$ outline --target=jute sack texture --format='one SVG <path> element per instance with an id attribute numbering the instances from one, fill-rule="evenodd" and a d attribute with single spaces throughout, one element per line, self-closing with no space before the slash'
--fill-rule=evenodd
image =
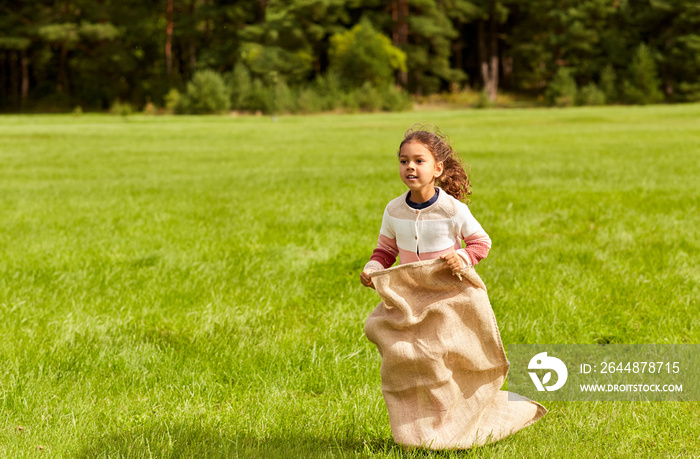
<path id="1" fill-rule="evenodd" d="M 542 405 L 520 396 L 500 390 L 505 380 L 509 366 L 484 283 L 471 266 L 454 275 L 444 260 L 438 259 L 401 265 L 371 274 L 373 283 L 382 300 L 366 321 L 365 332 L 368 339 L 376 345 L 382 357 L 381 371 L 382 391 L 388 410 L 392 433 L 397 444 L 434 449 L 464 449 L 499 440 L 535 422 L 547 412 Z"/>

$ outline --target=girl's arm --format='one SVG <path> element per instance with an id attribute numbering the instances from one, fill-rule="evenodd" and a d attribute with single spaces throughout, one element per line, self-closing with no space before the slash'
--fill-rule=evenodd
<path id="1" fill-rule="evenodd" d="M 377 248 L 374 250 L 369 262 L 365 266 L 364 270 L 371 269 L 377 270 L 389 268 L 395 263 L 398 255 L 398 248 L 395 238 L 390 238 L 381 234 L 380 233 L 378 240 Z"/>
<path id="2" fill-rule="evenodd" d="M 399 251 L 396 241 L 396 235 L 389 216 L 387 208 L 385 209 L 379 234 L 377 245 L 369 261 L 365 266 L 363 271 L 367 271 L 368 269 L 377 270 L 385 269 L 391 267 L 395 262 L 398 256 Z"/>
<path id="3" fill-rule="evenodd" d="M 387 211 L 385 209 L 377 245 L 369 261 L 365 266 L 361 275 L 361 280 L 362 284 L 368 287 L 373 287 L 371 279 L 369 275 L 371 272 L 391 267 L 395 262 L 399 252 L 394 231 L 390 224 Z"/>
<path id="4" fill-rule="evenodd" d="M 464 252 L 459 256 L 468 256 L 471 266 L 476 265 L 481 260 L 487 257 L 488 254 L 491 247 L 491 240 L 487 233 L 482 229 L 463 239 L 466 245 L 464 249 L 462 249 L 457 252 Z"/>
<path id="5" fill-rule="evenodd" d="M 465 248 L 457 250 L 457 254 L 468 264 L 475 265 L 481 260 L 487 257 L 491 246 L 491 239 L 474 217 L 466 204 L 460 203 L 458 211 L 454 221 L 458 225 L 460 237 L 465 243 Z"/>
<path id="6" fill-rule="evenodd" d="M 490 237 L 482 230 L 464 239 L 467 245 L 463 248 L 451 253 L 443 255 L 439 258 L 445 259 L 453 272 L 456 273 L 467 267 L 476 265 L 479 261 L 487 256 L 491 245 Z"/>
<path id="7" fill-rule="evenodd" d="M 385 269 L 393 265 L 396 260 L 398 253 L 398 248 L 394 239 L 390 239 L 380 234 L 377 248 L 373 252 L 371 259 L 365 266 L 361 275 L 361 281 L 364 286 L 374 288 L 372 281 L 370 277 L 370 273 L 378 270 Z"/>

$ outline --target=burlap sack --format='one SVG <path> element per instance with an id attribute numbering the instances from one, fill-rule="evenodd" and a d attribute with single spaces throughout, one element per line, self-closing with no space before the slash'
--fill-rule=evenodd
<path id="1" fill-rule="evenodd" d="M 397 444 L 435 449 L 463 449 L 499 440 L 535 422 L 547 412 L 539 403 L 511 394 L 520 401 L 509 401 L 508 392 L 499 390 L 505 380 L 509 366 L 485 286 L 471 266 L 460 272 L 462 280 L 453 274 L 445 261 L 438 259 L 406 264 L 372 273 L 371 277 L 377 291 L 383 300 L 366 320 L 365 329 L 367 338 L 376 345 L 383 358 L 381 368 L 382 390 L 388 410 L 393 437 Z"/>

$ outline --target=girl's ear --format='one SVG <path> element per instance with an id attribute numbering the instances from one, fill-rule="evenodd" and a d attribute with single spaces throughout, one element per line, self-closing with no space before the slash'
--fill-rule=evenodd
<path id="1" fill-rule="evenodd" d="M 444 167 L 443 162 L 437 162 L 435 168 L 434 177 L 437 178 L 441 176 L 444 170 Z"/>

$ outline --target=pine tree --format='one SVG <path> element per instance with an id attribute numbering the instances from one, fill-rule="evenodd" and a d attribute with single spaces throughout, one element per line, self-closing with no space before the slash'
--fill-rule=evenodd
<path id="1" fill-rule="evenodd" d="M 695 0 L 655 0 L 649 4 L 648 13 L 643 24 L 651 46 L 658 51 L 658 66 L 664 92 L 669 99 L 680 101 L 695 101 L 700 100 L 700 4 Z"/>
<path id="2" fill-rule="evenodd" d="M 660 78 L 659 80 L 656 64 L 649 48 L 646 44 L 642 43 L 637 48 L 636 52 L 629 68 L 627 79 L 623 82 L 623 94 L 626 101 L 630 103 L 639 104 L 646 104 L 659 102 L 663 99 L 663 95 L 660 89 Z"/>

